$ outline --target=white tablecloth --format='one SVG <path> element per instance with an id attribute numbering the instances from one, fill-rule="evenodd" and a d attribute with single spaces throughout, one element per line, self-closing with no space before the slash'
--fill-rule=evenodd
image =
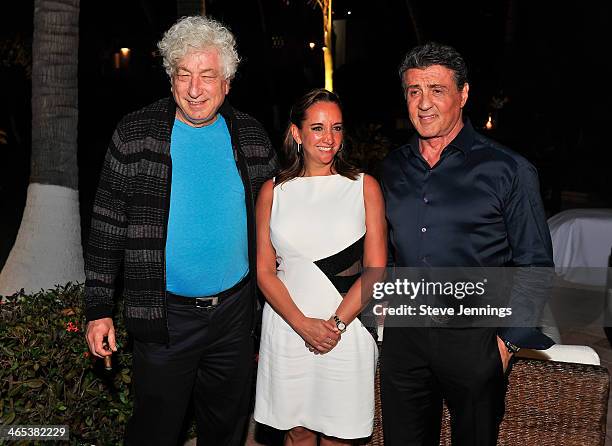
<path id="1" fill-rule="evenodd" d="M 587 285 L 602 287 L 606 285 L 606 269 L 612 246 L 612 209 L 571 209 L 555 215 L 548 220 L 553 246 L 553 256 L 557 272 L 567 281 Z"/>

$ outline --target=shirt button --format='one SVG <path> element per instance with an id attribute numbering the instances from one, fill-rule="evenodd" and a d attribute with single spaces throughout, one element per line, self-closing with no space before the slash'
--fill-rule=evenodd
<path id="1" fill-rule="evenodd" d="M 427 231 L 426 227 L 422 227 L 421 230 L 422 233 L 425 233 Z"/>
<path id="2" fill-rule="evenodd" d="M 429 203 L 429 199 L 427 197 L 423 197 L 423 201 L 426 205 L 427 204 Z"/>

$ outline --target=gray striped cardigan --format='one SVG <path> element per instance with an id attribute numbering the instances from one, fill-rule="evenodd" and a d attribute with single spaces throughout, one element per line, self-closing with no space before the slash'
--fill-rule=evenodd
<path id="1" fill-rule="evenodd" d="M 112 316 L 117 279 L 123 270 L 124 315 L 127 328 L 136 338 L 145 342 L 168 342 L 165 300 L 165 250 L 170 201 L 171 168 L 170 143 L 176 107 L 172 97 L 158 101 L 124 117 L 115 130 L 107 152 L 93 206 L 90 233 L 85 255 L 85 271 L 86 275 L 85 300 L 87 321 Z M 251 117 L 232 108 L 226 101 L 219 110 L 228 125 L 237 166 L 243 181 L 246 199 L 250 274 L 255 278 L 255 238 L 254 205 L 257 194 L 263 182 L 273 176 L 277 169 L 277 158 L 264 128 Z"/>

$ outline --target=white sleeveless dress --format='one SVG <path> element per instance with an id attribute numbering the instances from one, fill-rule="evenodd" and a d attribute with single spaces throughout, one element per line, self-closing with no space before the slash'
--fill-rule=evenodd
<path id="1" fill-rule="evenodd" d="M 374 378 L 378 352 L 374 339 L 358 319 L 351 322 L 336 347 L 326 354 L 316 355 L 307 349 L 303 339 L 266 303 L 263 314 L 256 392 L 255 421 L 283 430 L 301 426 L 327 435 L 345 439 L 367 437 L 372 433 L 374 409 Z M 345 281 L 338 273 L 362 257 L 365 229 L 365 213 L 363 193 L 363 173 L 355 181 L 339 175 L 296 178 L 274 188 L 270 225 L 271 240 L 277 255 L 278 268 L 277 275 L 287 288 L 292 299 L 306 316 L 327 320 L 334 314 L 342 299 L 339 289 Z"/>

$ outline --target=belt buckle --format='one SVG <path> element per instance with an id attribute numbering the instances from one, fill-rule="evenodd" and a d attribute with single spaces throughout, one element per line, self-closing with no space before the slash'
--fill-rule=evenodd
<path id="1" fill-rule="evenodd" d="M 195 299 L 196 307 L 199 308 L 208 308 L 213 307 L 217 305 L 219 300 L 218 296 L 211 296 L 209 297 L 203 297 L 197 298 Z"/>

